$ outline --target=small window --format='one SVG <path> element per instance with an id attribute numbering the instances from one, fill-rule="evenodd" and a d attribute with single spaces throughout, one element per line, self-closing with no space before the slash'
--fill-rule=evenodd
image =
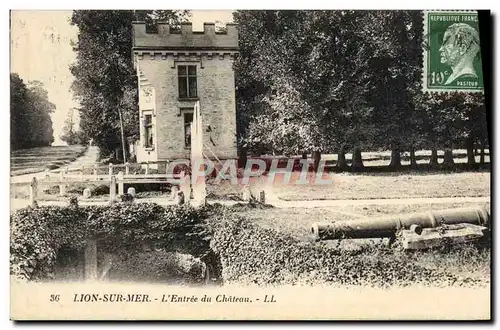
<path id="1" fill-rule="evenodd" d="M 144 131 L 145 141 L 144 146 L 147 148 L 153 148 L 154 144 L 153 127 L 152 119 L 152 115 L 151 114 L 147 114 L 144 118 Z"/>
<path id="2" fill-rule="evenodd" d="M 184 132 L 185 146 L 186 148 L 190 148 L 191 146 L 191 126 L 193 119 L 193 113 L 191 112 L 185 112 L 184 115 Z"/>
<path id="3" fill-rule="evenodd" d="M 196 66 L 192 65 L 188 66 L 182 65 L 178 65 L 178 80 L 179 94 L 179 98 L 197 98 L 197 79 Z"/>

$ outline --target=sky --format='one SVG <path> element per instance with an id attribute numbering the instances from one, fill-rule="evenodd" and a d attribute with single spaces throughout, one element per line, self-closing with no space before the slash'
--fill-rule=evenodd
<path id="1" fill-rule="evenodd" d="M 74 101 L 70 88 L 73 77 L 68 68 L 76 60 L 76 55 L 72 48 L 70 41 L 77 41 L 78 28 L 69 24 L 72 11 L 59 11 L 17 10 L 11 12 L 11 52 L 10 71 L 18 74 L 26 82 L 37 79 L 43 83 L 48 92 L 49 101 L 56 105 L 56 109 L 52 116 L 55 144 L 61 144 L 60 137 L 63 126 L 69 112 L 79 105 Z M 193 24 L 193 31 L 203 31 L 203 22 L 212 22 L 219 21 L 227 23 L 232 21 L 232 11 L 214 11 L 192 10 L 190 20 Z"/>

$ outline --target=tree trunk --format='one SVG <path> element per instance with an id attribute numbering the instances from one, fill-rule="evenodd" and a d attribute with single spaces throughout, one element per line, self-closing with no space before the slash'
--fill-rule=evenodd
<path id="1" fill-rule="evenodd" d="M 416 157 L 415 153 L 415 149 L 412 145 L 412 147 L 410 147 L 410 166 L 412 169 L 416 169 L 418 166 Z"/>
<path id="2" fill-rule="evenodd" d="M 401 154 L 399 148 L 393 148 L 391 151 L 391 157 L 389 167 L 393 168 L 397 168 L 401 167 Z"/>
<path id="3" fill-rule="evenodd" d="M 467 156 L 467 162 L 469 165 L 473 165 L 477 162 L 475 162 L 474 147 L 474 142 L 473 138 L 469 137 L 466 142 Z"/>
<path id="4" fill-rule="evenodd" d="M 321 152 L 317 151 L 313 151 L 312 153 L 313 163 L 313 168 L 314 172 L 318 172 L 317 171 L 319 167 L 319 163 L 321 159 Z"/>
<path id="5" fill-rule="evenodd" d="M 342 146 L 338 152 L 338 155 L 337 168 L 342 171 L 344 171 L 347 167 L 347 163 L 345 155 L 345 148 L 343 147 Z"/>
<path id="6" fill-rule="evenodd" d="M 362 171 L 364 168 L 363 162 L 362 159 L 361 149 L 359 148 L 355 148 L 353 152 L 351 170 L 354 172 L 358 171 Z"/>
<path id="7" fill-rule="evenodd" d="M 240 149 L 239 166 L 244 169 L 246 168 L 247 160 L 247 152 L 246 148 L 242 148 Z"/>
<path id="8" fill-rule="evenodd" d="M 480 163 L 483 164 L 485 163 L 485 150 L 484 146 L 481 146 L 480 157 Z"/>
<path id="9" fill-rule="evenodd" d="M 446 167 L 450 168 L 453 167 L 454 163 L 452 149 L 450 148 L 445 148 L 444 155 L 443 165 Z"/>
<path id="10" fill-rule="evenodd" d="M 438 155 L 437 150 L 436 148 L 432 148 L 431 151 L 431 156 L 429 165 L 432 167 L 433 166 L 437 166 L 438 164 Z"/>

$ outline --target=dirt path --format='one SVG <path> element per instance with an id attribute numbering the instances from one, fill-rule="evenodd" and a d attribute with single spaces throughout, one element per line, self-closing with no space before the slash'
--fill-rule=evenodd
<path id="1" fill-rule="evenodd" d="M 81 156 L 74 161 L 65 166 L 72 167 L 78 167 L 83 165 L 86 166 L 93 166 L 93 164 L 97 163 L 99 152 L 98 147 L 94 146 L 89 146 L 85 154 Z M 34 176 L 38 179 L 41 178 L 45 175 L 45 172 L 40 172 L 20 175 L 16 175 L 11 177 L 11 183 L 27 182 L 31 181 Z M 49 172 L 57 172 L 61 169 L 54 169 Z"/>
<path id="2" fill-rule="evenodd" d="M 357 205 L 398 205 L 421 204 L 440 204 L 463 203 L 479 203 L 490 202 L 491 198 L 489 195 L 485 197 L 450 197 L 428 198 L 413 198 L 391 199 L 364 199 L 352 200 L 354 199 L 346 200 L 322 200 L 300 201 L 284 201 L 280 200 L 270 201 L 268 202 L 276 207 L 290 208 L 292 207 L 301 208 L 334 207 L 338 206 Z"/>

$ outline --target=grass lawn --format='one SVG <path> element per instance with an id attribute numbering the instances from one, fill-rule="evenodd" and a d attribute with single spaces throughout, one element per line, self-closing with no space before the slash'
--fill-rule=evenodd
<path id="1" fill-rule="evenodd" d="M 277 198 L 288 201 L 315 200 L 362 199 L 409 198 L 427 197 L 431 198 L 436 197 L 482 197 L 491 195 L 490 172 L 435 173 L 408 172 L 403 173 L 355 174 L 347 173 L 337 174 L 331 173 L 333 185 L 288 185 L 278 182 L 272 186 L 266 184 L 268 178 L 264 177 L 251 185 L 251 189 L 256 197 L 259 191 L 265 189 L 267 196 L 273 195 Z M 233 185 L 228 181 L 215 185 L 212 180 L 207 183 L 207 193 L 209 200 L 226 199 L 237 200 L 242 197 L 243 185 Z M 11 189 L 11 197 L 16 198 L 27 198 L 29 192 L 27 186 Z M 85 187 L 81 184 L 74 184 L 67 187 L 67 192 L 75 191 L 77 195 L 81 193 Z M 150 191 L 149 196 L 164 195 L 165 192 L 156 192 Z M 53 195 L 58 195 L 54 190 Z"/>
<path id="2" fill-rule="evenodd" d="M 43 147 L 17 150 L 11 151 L 11 175 L 17 175 L 33 173 L 43 171 L 48 168 L 51 169 L 65 165 L 73 161 L 78 157 L 82 155 L 86 148 L 83 146 L 75 145 L 73 146 L 65 146 Z"/>
<path id="3" fill-rule="evenodd" d="M 454 204 L 433 204 L 366 206 L 349 206 L 330 208 L 312 208 L 306 209 L 296 208 L 280 209 L 276 208 L 266 209 L 243 209 L 237 213 L 243 216 L 248 217 L 264 228 L 272 228 L 285 235 L 289 235 L 310 244 L 327 245 L 333 245 L 340 249 L 357 250 L 363 247 L 369 249 L 362 256 L 368 265 L 381 260 L 396 258 L 403 259 L 410 263 L 429 269 L 448 272 L 458 276 L 470 277 L 489 283 L 491 275 L 491 269 L 490 248 L 482 248 L 471 245 L 453 247 L 449 250 L 418 251 L 410 252 L 382 249 L 377 247 L 385 246 L 389 239 L 351 239 L 314 242 L 310 235 L 311 225 L 316 222 L 329 222 L 359 218 L 368 216 L 374 218 L 392 214 L 411 212 L 423 212 L 433 210 L 466 207 L 485 207 L 490 210 L 490 203 L 456 203 Z"/>
<path id="4" fill-rule="evenodd" d="M 290 235 L 302 240 L 310 241 L 311 237 L 310 235 L 311 225 L 316 222 L 332 222 L 342 220 L 348 220 L 366 217 L 376 218 L 392 214 L 419 212 L 444 209 L 466 207 L 483 207 L 490 208 L 490 203 L 455 203 L 453 204 L 425 204 L 403 205 L 352 205 L 336 207 L 320 208 L 280 208 L 258 209 L 244 209 L 238 212 L 241 215 L 252 218 L 255 222 L 264 227 L 273 228 L 279 231 Z"/>
<path id="5" fill-rule="evenodd" d="M 265 189 L 267 194 L 272 194 L 277 198 L 288 201 L 309 200 L 363 199 L 443 197 L 461 197 L 468 196 L 473 197 L 490 196 L 491 192 L 490 179 L 490 173 L 485 171 L 479 172 L 443 173 L 412 172 L 402 173 L 379 173 L 359 174 L 343 173 L 339 174 L 331 173 L 331 185 L 310 184 L 306 185 L 286 184 L 278 182 L 271 186 L 267 184 L 267 178 L 262 178 L 251 187 L 255 195 L 260 190 Z M 207 188 L 209 192 L 217 195 L 231 193 L 241 190 L 241 186 L 236 186 L 224 183 Z"/>

